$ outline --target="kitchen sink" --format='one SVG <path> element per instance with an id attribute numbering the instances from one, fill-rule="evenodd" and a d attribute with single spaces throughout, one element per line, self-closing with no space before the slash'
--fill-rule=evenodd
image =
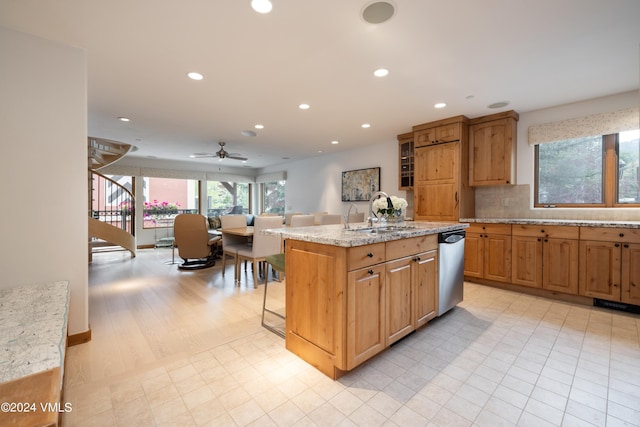
<path id="1" fill-rule="evenodd" d="M 350 230 L 361 233 L 378 234 L 385 234 L 396 233 L 408 230 L 415 229 L 415 226 L 411 226 L 403 225 L 405 226 L 398 225 L 394 226 L 370 227 Z"/>

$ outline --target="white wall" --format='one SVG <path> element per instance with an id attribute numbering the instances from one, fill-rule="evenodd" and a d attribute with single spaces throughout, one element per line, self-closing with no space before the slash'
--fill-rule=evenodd
<path id="1" fill-rule="evenodd" d="M 26 284 L 68 280 L 71 285 L 71 299 L 68 330 L 70 335 L 88 331 L 87 174 L 86 124 L 87 120 L 86 60 L 84 51 L 55 43 L 0 27 L 0 139 L 2 150 L 0 157 L 0 192 L 4 204 L 1 210 L 0 233 L 2 240 L 0 248 L 0 289 Z"/>
<path id="2" fill-rule="evenodd" d="M 287 170 L 287 179 L 285 196 L 286 202 L 285 206 L 287 212 L 301 212 L 326 211 L 330 213 L 346 214 L 352 202 L 341 202 L 342 171 L 377 167 L 381 167 L 381 190 L 391 195 L 407 198 L 406 192 L 398 190 L 398 144 L 396 140 L 390 140 L 371 144 L 365 147 L 333 154 L 327 154 L 299 161 L 290 161 L 284 164 L 266 168 L 260 173 L 265 173 L 283 170 Z M 369 202 L 356 202 L 359 212 L 366 212 Z M 412 200 L 408 200 L 411 209 Z"/>

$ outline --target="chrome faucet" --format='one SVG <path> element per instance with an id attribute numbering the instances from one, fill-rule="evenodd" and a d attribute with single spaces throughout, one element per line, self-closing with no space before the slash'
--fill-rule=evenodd
<path id="1" fill-rule="evenodd" d="M 388 207 L 393 207 L 391 200 L 387 193 L 380 191 L 372 193 L 369 203 L 368 222 L 369 226 L 373 226 L 373 222 L 378 220 L 377 216 L 375 212 L 373 212 L 373 203 L 377 198 L 381 197 L 385 197 L 387 200 Z"/>
<path id="2" fill-rule="evenodd" d="M 349 222 L 351 211 L 352 208 L 355 208 L 356 213 L 358 213 L 358 209 L 356 205 L 353 203 L 352 203 L 349 208 L 347 213 L 344 218 L 345 219 L 344 224 L 345 222 L 345 229 L 350 229 Z"/>

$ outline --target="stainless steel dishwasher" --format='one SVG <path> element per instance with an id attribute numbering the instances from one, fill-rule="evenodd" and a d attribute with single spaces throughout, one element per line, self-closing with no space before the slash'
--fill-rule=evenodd
<path id="1" fill-rule="evenodd" d="M 465 230 L 457 230 L 459 231 L 445 232 L 438 234 L 439 264 L 438 262 L 439 295 L 438 316 L 442 315 L 451 309 L 463 300 L 464 266 L 464 250 Z"/>

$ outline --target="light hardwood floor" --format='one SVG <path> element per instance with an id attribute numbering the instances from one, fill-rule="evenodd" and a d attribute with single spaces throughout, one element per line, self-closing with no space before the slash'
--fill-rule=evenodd
<path id="1" fill-rule="evenodd" d="M 284 340 L 260 326 L 263 285 L 254 290 L 251 271 L 243 272 L 241 288 L 233 285 L 233 268 L 229 266 L 223 280 L 219 261 L 214 268 L 187 273 L 164 263 L 171 259 L 171 249 L 142 249 L 134 260 L 125 253 L 97 254 L 90 266 L 89 305 L 92 342 L 68 348 L 64 400 L 74 408 L 62 418 L 65 426 L 190 426 L 194 425 L 323 426 L 383 425 L 388 426 L 548 426 L 640 426 L 640 316 L 538 298 L 469 283 L 465 284 L 465 301 L 447 315 L 435 320 L 338 381 L 332 381 L 284 349 Z M 270 282 L 270 306 L 283 308 L 284 283 Z"/>

